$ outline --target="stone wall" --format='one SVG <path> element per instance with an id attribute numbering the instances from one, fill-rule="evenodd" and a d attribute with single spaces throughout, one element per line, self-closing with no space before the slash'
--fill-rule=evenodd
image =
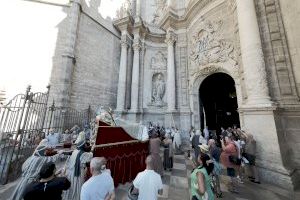
<path id="1" fill-rule="evenodd" d="M 300 115 L 299 92 L 299 59 L 300 54 L 299 49 L 300 46 L 296 39 L 300 34 L 300 27 L 297 21 L 299 17 L 296 17 L 297 13 L 299 14 L 300 4 L 295 2 L 276 0 L 257 0 L 256 5 L 265 59 L 271 98 L 279 107 L 276 113 L 276 122 L 277 134 L 280 144 L 281 154 L 285 166 L 289 169 L 291 169 L 291 177 L 296 180 L 299 175 L 300 157 L 297 155 L 300 150 L 300 130 L 299 119 Z M 294 184 L 298 181 L 294 180 Z"/>
<path id="2" fill-rule="evenodd" d="M 77 58 L 75 67 L 73 73 L 72 87 L 71 102 L 71 106 L 77 108 L 85 108 L 89 105 L 95 107 L 98 105 L 107 105 L 115 107 L 116 101 L 117 86 L 120 54 L 119 36 L 109 31 L 105 26 L 84 13 L 81 15 L 77 39 L 76 52 Z"/>
<path id="3" fill-rule="evenodd" d="M 63 105 L 67 105 L 77 109 L 86 109 L 90 104 L 94 110 L 99 105 L 115 107 L 116 101 L 117 85 L 119 68 L 120 48 L 119 42 L 120 36 L 113 26 L 112 21 L 103 19 L 96 8 L 87 6 L 84 2 L 81 2 L 78 24 L 74 35 L 70 35 L 71 17 L 75 16 L 72 14 L 71 7 L 66 7 L 65 12 L 69 14 L 65 19 L 60 22 L 58 26 L 58 36 L 55 54 L 53 58 L 53 65 L 51 77 L 51 81 L 50 101 L 56 100 L 58 106 Z M 70 38 L 75 37 L 74 54 L 74 58 L 71 58 L 67 50 Z"/>

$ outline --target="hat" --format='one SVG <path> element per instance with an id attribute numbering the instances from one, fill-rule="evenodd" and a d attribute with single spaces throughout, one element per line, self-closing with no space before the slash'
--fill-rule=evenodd
<path id="1" fill-rule="evenodd" d="M 197 145 L 200 147 L 200 151 L 203 153 L 207 153 L 209 151 L 208 147 L 209 149 L 208 145 L 204 144 L 200 144 L 202 145 Z"/>

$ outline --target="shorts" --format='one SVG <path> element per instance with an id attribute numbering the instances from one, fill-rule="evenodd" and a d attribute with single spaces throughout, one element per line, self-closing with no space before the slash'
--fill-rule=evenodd
<path id="1" fill-rule="evenodd" d="M 227 168 L 227 175 L 230 177 L 235 177 L 235 169 L 233 168 Z"/>

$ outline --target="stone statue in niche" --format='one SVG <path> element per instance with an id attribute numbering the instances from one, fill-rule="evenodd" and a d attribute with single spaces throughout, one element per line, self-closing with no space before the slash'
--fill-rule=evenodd
<path id="1" fill-rule="evenodd" d="M 165 84 L 164 77 L 162 73 L 156 73 L 158 74 L 154 74 L 152 80 L 152 97 L 150 105 L 156 106 L 159 107 L 165 106 L 166 104 L 167 103 L 163 102 L 163 98 L 165 94 Z"/>
<path id="2" fill-rule="evenodd" d="M 160 51 L 156 53 L 154 57 L 152 57 L 151 61 L 151 65 L 150 63 L 152 69 L 166 69 L 167 65 L 167 60 L 164 56 L 164 54 Z"/>
<path id="3" fill-rule="evenodd" d="M 163 13 L 166 8 L 166 4 L 167 0 L 156 0 L 155 3 L 154 7 L 155 6 L 156 7 L 155 11 L 153 15 L 153 18 L 151 22 L 154 24 L 157 24 L 160 18 L 163 14 Z"/>
<path id="4" fill-rule="evenodd" d="M 194 35 L 191 42 L 192 48 L 190 55 L 191 61 L 198 66 L 201 65 L 206 65 L 210 63 L 214 63 L 232 61 L 233 65 L 236 65 L 237 63 L 235 60 L 233 53 L 234 49 L 233 45 L 224 39 L 220 39 L 220 30 L 222 26 L 222 21 L 215 22 L 206 22 L 202 28 Z"/>
<path id="5" fill-rule="evenodd" d="M 132 14 L 132 4 L 130 0 L 126 0 L 122 5 L 116 12 L 116 15 L 117 19 L 120 19 L 128 16 Z"/>

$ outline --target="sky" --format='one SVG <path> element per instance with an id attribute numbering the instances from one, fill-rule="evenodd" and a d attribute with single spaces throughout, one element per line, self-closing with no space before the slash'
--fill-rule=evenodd
<path id="1" fill-rule="evenodd" d="M 39 3 L 34 3 L 21 0 L 1 0 L 0 13 L 0 22 L 1 26 L 0 37 L 0 90 L 5 89 L 7 101 L 20 93 L 24 93 L 28 84 L 32 85 L 32 90 L 36 92 L 41 92 L 46 91 L 46 86 L 48 85 L 52 66 L 52 58 L 54 53 L 57 33 L 58 31 L 56 27 L 59 22 L 66 17 L 66 13 L 61 12 L 61 7 L 57 6 L 51 6 Z M 99 11 L 104 18 L 109 17 L 114 19 L 116 11 L 124 0 L 102 0 Z M 69 0 L 40 0 L 58 3 L 65 3 Z M 86 0 L 88 4 L 90 0 Z"/>

